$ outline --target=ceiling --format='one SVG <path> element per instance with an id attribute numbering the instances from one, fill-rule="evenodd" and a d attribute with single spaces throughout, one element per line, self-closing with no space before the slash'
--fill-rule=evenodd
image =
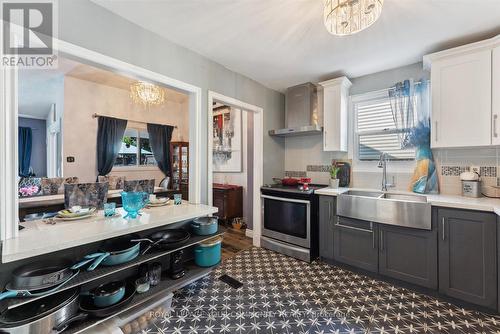
<path id="1" fill-rule="evenodd" d="M 136 80 L 132 78 L 117 74 L 113 72 L 95 67 L 62 57 L 61 56 L 58 60 L 58 67 L 55 69 L 21 69 L 19 72 L 19 111 L 22 116 L 41 119 L 45 119 L 49 112 L 53 103 L 62 103 L 64 94 L 64 77 L 71 77 L 129 91 L 130 84 Z M 188 103 L 188 96 L 175 90 L 163 87 L 165 94 L 165 100 L 180 103 Z"/>
<path id="2" fill-rule="evenodd" d="M 91 0 L 125 18 L 178 44 L 195 51 L 235 71 L 245 75 L 271 88 L 282 91 L 287 87 L 309 81 L 315 82 L 344 74 L 352 78 L 414 63 L 421 61 L 424 54 L 500 34 L 500 0 L 385 0 L 381 18 L 372 27 L 355 35 L 344 37 L 331 36 L 323 26 L 322 0 L 189 0 L 179 1 L 107 0 Z"/>
<path id="3" fill-rule="evenodd" d="M 129 91 L 130 89 L 130 85 L 138 80 L 128 77 L 106 70 L 83 64 L 79 64 L 66 74 L 68 76 L 83 80 L 88 81 Z M 188 95 L 162 86 L 165 96 L 165 100 L 180 103 L 184 103 L 188 101 Z"/>

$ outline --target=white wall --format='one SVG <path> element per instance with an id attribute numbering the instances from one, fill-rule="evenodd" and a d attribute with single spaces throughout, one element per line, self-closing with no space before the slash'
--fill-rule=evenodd
<path id="1" fill-rule="evenodd" d="M 264 182 L 271 182 L 272 176 L 284 174 L 284 140 L 268 136 L 268 130 L 284 127 L 284 95 L 229 69 L 194 52 L 169 41 L 122 18 L 87 0 L 59 1 L 59 38 L 63 40 L 150 70 L 202 88 L 201 140 L 207 139 L 208 101 L 208 89 L 216 92 L 263 108 L 263 118 Z M 201 168 L 201 201 L 207 202 L 207 168 Z M 207 146 L 201 146 L 201 157 L 204 162 L 207 158 Z"/>
<path id="2" fill-rule="evenodd" d="M 95 113 L 102 115 L 137 121 L 173 125 L 177 125 L 178 129 L 174 130 L 172 140 L 187 140 L 189 136 L 189 130 L 188 126 L 189 116 L 187 103 L 180 103 L 166 100 L 162 105 L 152 107 L 148 111 L 142 106 L 133 103 L 129 96 L 129 91 L 67 76 L 64 85 L 65 98 L 63 130 L 63 164 L 64 176 L 78 176 L 81 182 L 95 182 L 97 175 L 96 149 L 97 141 L 97 120 L 91 116 Z M 164 178 L 163 173 L 155 166 L 137 168 L 127 167 L 114 168 L 111 174 L 125 176 L 128 180 L 154 178 L 157 184 Z M 146 125 L 141 123 L 129 122 L 128 127 L 140 128 L 145 130 Z M 69 156 L 75 157 L 75 162 L 69 164 L 65 159 Z"/>

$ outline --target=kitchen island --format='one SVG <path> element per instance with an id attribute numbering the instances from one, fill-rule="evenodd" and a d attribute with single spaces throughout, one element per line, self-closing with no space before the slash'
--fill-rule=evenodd
<path id="1" fill-rule="evenodd" d="M 201 235 L 192 233 L 186 241 L 164 248 L 154 248 L 148 251 L 141 246 L 141 252 L 135 257 L 123 263 L 99 265 L 95 270 L 73 269 L 72 276 L 57 286 L 57 291 L 52 288 L 41 294 L 29 296 L 19 295 L 15 298 L 0 300 L 0 310 L 12 312 L 24 312 L 28 309 L 37 308 L 54 298 L 59 301 L 61 295 L 78 293 L 82 291 L 91 291 L 104 284 L 116 281 L 125 282 L 127 297 L 104 313 L 83 311 L 87 315 L 74 322 L 68 322 L 65 333 L 80 333 L 95 328 L 94 332 L 100 332 L 99 326 L 104 325 L 108 320 L 112 322 L 129 317 L 129 313 L 144 313 L 160 299 L 166 299 L 174 291 L 208 275 L 219 263 L 210 263 L 210 266 L 198 266 L 194 250 L 200 243 L 213 242 L 214 238 L 220 241 L 225 231 L 224 227 L 219 227 L 214 233 Z M 133 239 L 136 235 L 149 235 L 155 231 L 170 229 L 180 229 L 191 232 L 191 221 L 196 218 L 210 215 L 217 212 L 217 208 L 205 205 L 184 202 L 180 205 L 169 204 L 163 207 L 145 208 L 137 219 L 125 219 L 126 212 L 121 208 L 117 210 L 117 216 L 105 218 L 102 211 L 89 218 L 75 221 L 54 221 L 41 220 L 24 223 L 25 227 L 17 238 L 6 240 L 3 244 L 2 285 L 7 285 L 13 278 L 13 269 L 20 268 L 27 264 L 45 263 L 44 261 L 56 263 L 61 258 L 77 263 L 84 255 L 102 251 L 101 246 L 111 239 L 122 236 Z M 156 286 L 151 285 L 143 294 L 135 290 L 134 282 L 143 272 L 144 267 L 148 268 L 159 264 L 161 268 L 161 278 Z M 181 265 L 183 273 L 181 276 L 171 276 L 175 259 L 176 271 Z M 80 296 L 77 301 L 82 305 L 87 298 Z M 38 319 L 25 326 L 36 326 Z M 0 326 L 1 331 L 6 328 Z"/>
<path id="2" fill-rule="evenodd" d="M 98 212 L 96 216 L 83 220 L 58 222 L 54 225 L 49 224 L 44 219 L 20 224 L 26 228 L 20 231 L 17 238 L 5 240 L 2 245 L 2 263 L 6 263 L 29 258 L 112 238 L 193 219 L 199 217 L 210 215 L 217 212 L 217 208 L 201 204 L 192 204 L 184 202 L 180 205 L 170 205 L 143 210 L 142 216 L 132 220 L 124 218 L 125 213 L 122 208 L 117 209 L 119 216 L 111 218 L 105 218 L 102 211 Z"/>

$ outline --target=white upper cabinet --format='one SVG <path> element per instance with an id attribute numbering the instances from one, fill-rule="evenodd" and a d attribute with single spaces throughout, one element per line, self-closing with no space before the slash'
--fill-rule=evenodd
<path id="1" fill-rule="evenodd" d="M 348 109 L 349 89 L 352 84 L 346 76 L 318 83 L 323 87 L 323 125 L 324 129 L 323 136 L 323 150 L 326 151 L 347 152 L 348 148 Z"/>
<path id="2" fill-rule="evenodd" d="M 492 60 L 500 56 L 494 56 L 493 48 L 500 43 L 499 37 L 493 39 L 464 46 L 430 55 L 424 57 L 425 65 L 431 69 L 431 93 L 432 97 L 431 122 L 431 147 L 436 148 L 488 146 L 500 143 L 500 138 L 496 139 L 499 131 L 495 128 L 498 118 L 493 111 L 494 98 L 492 94 L 492 81 L 494 76 L 498 76 L 498 65 L 493 64 Z"/>
<path id="3" fill-rule="evenodd" d="M 492 145 L 500 145 L 500 46 L 497 46 L 493 51 L 492 71 L 493 75 L 492 80 Z"/>

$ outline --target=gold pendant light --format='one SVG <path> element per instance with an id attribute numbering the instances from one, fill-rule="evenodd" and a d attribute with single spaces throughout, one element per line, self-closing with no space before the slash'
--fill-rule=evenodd
<path id="1" fill-rule="evenodd" d="M 165 95 L 164 90 L 160 87 L 150 83 L 142 81 L 137 81 L 130 85 L 130 96 L 135 103 L 142 104 L 145 106 L 158 105 L 163 103 L 165 99 Z"/>
<path id="2" fill-rule="evenodd" d="M 384 0 L 325 0 L 324 7 L 324 22 L 325 26 L 330 33 L 334 35 L 342 36 L 354 34 L 367 28 L 377 21 L 381 14 Z"/>

